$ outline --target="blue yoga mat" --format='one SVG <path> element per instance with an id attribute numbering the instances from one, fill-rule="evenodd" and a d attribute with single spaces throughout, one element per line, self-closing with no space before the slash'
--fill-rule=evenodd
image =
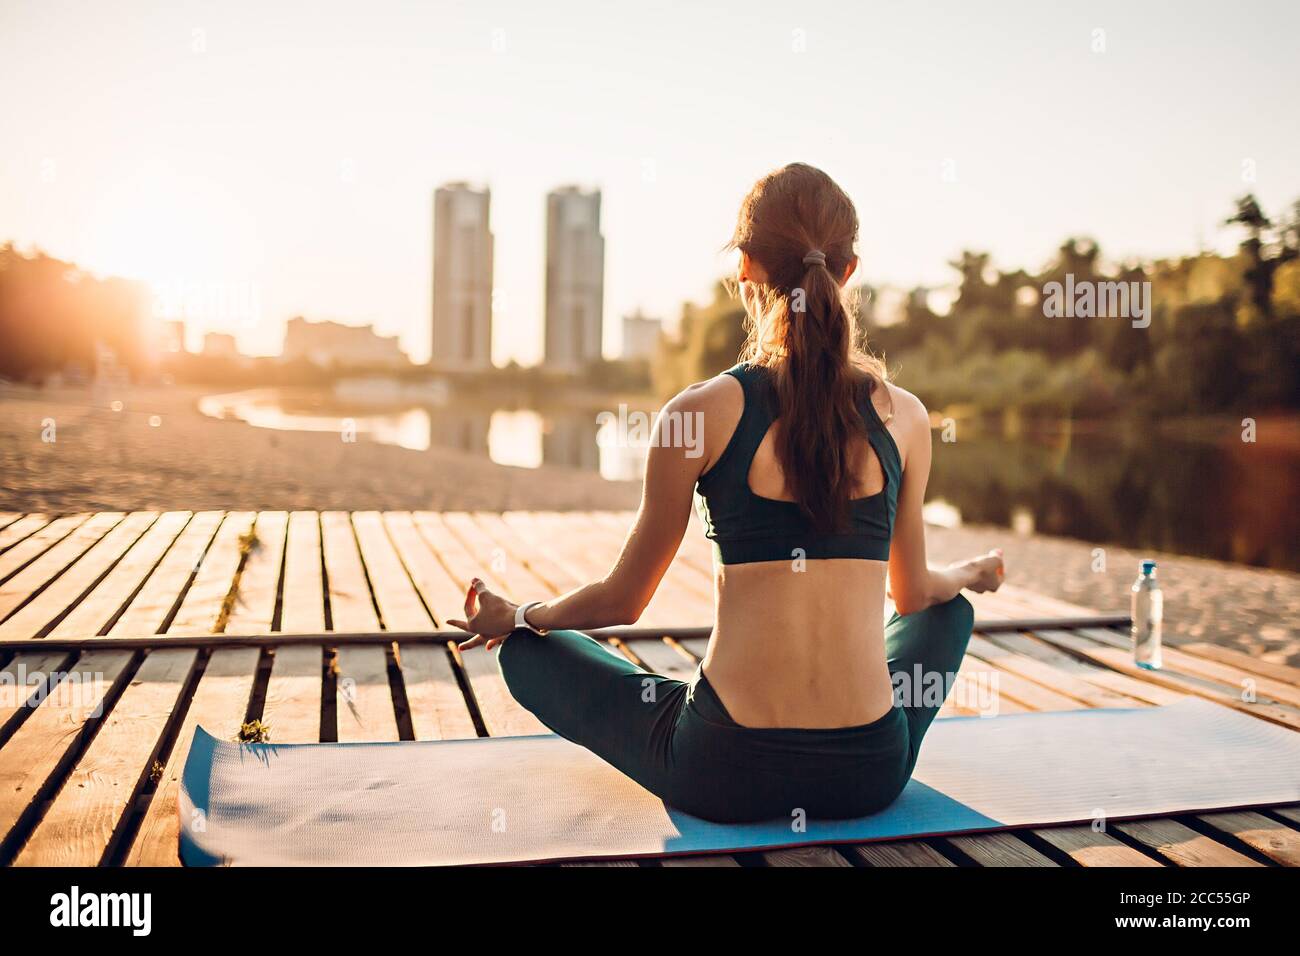
<path id="1" fill-rule="evenodd" d="M 188 865 L 460 865 L 738 851 L 823 843 L 844 843 L 1082 822 L 1104 825 L 1109 820 L 1300 801 L 1300 733 L 1206 701 L 1190 699 L 1162 708 L 1050 712 L 937 720 L 928 735 L 913 778 L 895 804 L 872 816 L 838 821 L 782 819 L 760 824 L 719 825 L 675 811 L 591 753 L 554 735 L 423 742 L 279 745 L 227 743 L 198 728 L 189 750 L 179 799 L 181 860 Z"/>

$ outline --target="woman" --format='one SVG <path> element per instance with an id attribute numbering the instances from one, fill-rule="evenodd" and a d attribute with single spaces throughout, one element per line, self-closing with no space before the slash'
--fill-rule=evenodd
<path id="1" fill-rule="evenodd" d="M 995 591 L 1004 575 L 1000 551 L 940 570 L 927 569 L 921 510 L 931 461 L 929 413 L 913 395 L 887 382 L 884 367 L 857 349 L 854 316 L 842 292 L 856 268 L 857 215 L 849 198 L 824 172 L 794 163 L 761 178 L 743 202 L 731 246 L 739 251 L 738 283 L 750 324 L 744 361 L 714 379 L 689 387 L 667 404 L 649 455 L 640 510 L 618 560 L 607 576 L 556 599 L 517 605 L 475 581 L 466 600 L 467 620 L 449 622 L 474 634 L 460 648 L 499 647 L 499 667 L 513 696 L 554 732 L 585 746 L 679 810 L 715 821 L 752 821 L 799 814 L 832 819 L 881 810 L 898 796 L 912 772 L 923 737 L 946 695 L 971 635 L 973 612 L 960 590 Z M 679 547 L 696 492 L 707 535 L 715 546 L 716 623 L 701 668 L 690 683 L 649 674 L 575 630 L 636 622 Z M 703 427 L 703 449 L 674 447 L 664 423 L 690 416 Z M 897 612 L 885 625 L 886 573 Z"/>

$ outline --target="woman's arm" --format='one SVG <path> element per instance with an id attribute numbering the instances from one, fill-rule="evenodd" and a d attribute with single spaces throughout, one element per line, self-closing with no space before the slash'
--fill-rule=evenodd
<path id="1" fill-rule="evenodd" d="M 997 551 L 941 569 L 931 568 L 927 565 L 922 509 L 932 460 L 931 436 L 928 412 L 920 401 L 904 390 L 890 385 L 897 425 L 897 443 L 903 456 L 903 476 L 898 498 L 889 563 L 890 594 L 900 615 L 907 615 L 953 599 L 963 588 L 978 591 L 997 590 L 1004 572 L 1001 552 Z"/>
<path id="2" fill-rule="evenodd" d="M 695 483 L 710 461 L 704 450 L 704 386 L 686 390 L 667 404 L 658 416 L 646 466 L 642 498 L 635 522 L 613 567 L 605 577 L 531 608 L 526 614 L 529 625 L 542 629 L 588 629 L 634 623 L 646 607 L 676 554 L 689 521 Z M 447 622 L 476 635 L 460 645 L 462 651 L 482 644 L 491 649 L 513 630 L 517 604 L 490 591 L 477 578 L 465 602 L 466 620 Z"/>

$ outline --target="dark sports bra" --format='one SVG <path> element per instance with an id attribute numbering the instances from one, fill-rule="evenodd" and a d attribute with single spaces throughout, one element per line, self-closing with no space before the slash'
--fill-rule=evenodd
<path id="1" fill-rule="evenodd" d="M 868 389 L 864 388 L 858 403 L 871 445 L 880 462 L 886 486 L 875 495 L 851 500 L 850 529 L 843 533 L 817 533 L 795 503 L 759 496 L 750 489 L 748 478 L 752 460 L 775 418 L 776 397 L 770 369 L 741 362 L 725 372 L 738 380 L 744 392 L 744 411 L 722 455 L 697 482 L 695 494 L 696 506 L 719 561 L 724 565 L 801 559 L 850 558 L 887 561 L 902 472 L 901 456 L 894 440 L 876 411 Z"/>

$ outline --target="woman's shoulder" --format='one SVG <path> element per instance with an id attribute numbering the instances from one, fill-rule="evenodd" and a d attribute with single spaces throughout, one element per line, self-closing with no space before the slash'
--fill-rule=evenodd
<path id="1" fill-rule="evenodd" d="M 885 381 L 885 387 L 872 396 L 882 420 L 893 437 L 901 459 L 901 466 L 906 469 L 914 451 L 928 448 L 931 439 L 929 414 L 924 404 L 914 394 L 899 386 Z M 887 410 L 881 410 L 881 403 L 889 404 Z"/>
<path id="2" fill-rule="evenodd" d="M 929 427 L 929 414 L 924 404 L 911 392 L 891 382 L 885 381 L 883 389 L 878 389 L 872 398 L 883 420 L 890 424 L 896 424 L 901 429 L 913 428 L 918 426 Z"/>
<path id="3" fill-rule="evenodd" d="M 743 387 L 739 379 L 728 370 L 709 379 L 687 386 L 665 404 L 664 409 L 685 412 L 698 412 L 703 413 L 724 412 L 734 407 L 739 408 L 743 407 Z"/>

